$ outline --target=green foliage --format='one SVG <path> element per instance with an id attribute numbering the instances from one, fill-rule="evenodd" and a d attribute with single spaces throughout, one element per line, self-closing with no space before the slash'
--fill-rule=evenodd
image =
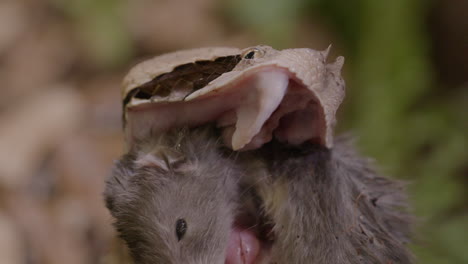
<path id="1" fill-rule="evenodd" d="M 291 44 L 290 40 L 297 22 L 297 16 L 304 4 L 304 0 L 291 0 L 287 1 L 281 0 L 259 0 L 255 1 L 247 0 L 229 0 L 226 5 L 226 9 L 229 15 L 238 25 L 253 29 L 260 37 L 276 47 L 280 48 L 284 48 Z"/>
<path id="2" fill-rule="evenodd" d="M 58 9 L 63 11 L 70 19 L 74 25 L 79 39 L 89 54 L 89 58 L 96 64 L 102 67 L 114 67 L 128 62 L 132 54 L 132 46 L 129 31 L 125 28 L 125 24 L 123 20 L 124 1 L 120 0 L 54 0 L 53 2 Z"/>

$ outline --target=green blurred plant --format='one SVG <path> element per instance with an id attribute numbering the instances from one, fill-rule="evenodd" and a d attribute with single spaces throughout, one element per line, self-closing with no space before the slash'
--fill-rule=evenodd
<path id="1" fill-rule="evenodd" d="M 263 39 L 273 44 L 277 47 L 285 47 L 289 44 L 291 38 L 290 37 L 294 32 L 295 26 L 297 22 L 297 14 L 305 1 L 301 0 L 291 0 L 287 1 L 283 0 L 259 0 L 255 1 L 245 0 L 230 0 L 226 2 L 225 9 L 228 15 L 233 19 L 235 23 L 243 27 L 250 28 Z"/>
<path id="2" fill-rule="evenodd" d="M 121 0 L 53 0 L 54 6 L 68 16 L 74 27 L 74 32 L 77 32 L 77 37 L 88 54 L 89 59 L 98 66 L 106 68 L 112 68 L 128 62 L 132 54 L 132 43 L 129 31 L 125 26 L 124 19 L 125 1 Z"/>

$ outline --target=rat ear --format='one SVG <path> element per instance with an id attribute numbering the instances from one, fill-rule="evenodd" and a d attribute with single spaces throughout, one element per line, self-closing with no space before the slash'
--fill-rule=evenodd
<path id="1" fill-rule="evenodd" d="M 177 170 L 186 160 L 185 156 L 180 152 L 170 148 L 164 147 L 162 148 L 158 148 L 156 151 L 139 155 L 135 161 L 135 165 L 138 167 L 155 167 L 160 169 L 164 171 Z"/>
<path id="2" fill-rule="evenodd" d="M 185 156 L 181 153 L 173 149 L 165 147 L 159 147 L 154 152 L 137 154 L 131 153 L 125 155 L 119 160 L 115 162 L 110 176 L 106 181 L 106 185 L 104 195 L 106 206 L 114 216 L 120 213 L 122 209 L 126 205 L 131 204 L 132 195 L 136 190 L 135 184 L 132 184 L 130 180 L 137 175 L 139 169 L 144 168 L 152 167 L 166 172 L 172 170 L 180 170 L 186 167 Z"/>
<path id="3" fill-rule="evenodd" d="M 130 192 L 129 179 L 134 176 L 134 167 L 133 158 L 131 154 L 126 154 L 119 160 L 115 162 L 110 176 L 106 181 L 106 186 L 104 191 L 104 195 L 106 206 L 112 214 L 116 213 L 119 209 L 119 204 L 125 203 L 128 198 L 126 194 Z"/>

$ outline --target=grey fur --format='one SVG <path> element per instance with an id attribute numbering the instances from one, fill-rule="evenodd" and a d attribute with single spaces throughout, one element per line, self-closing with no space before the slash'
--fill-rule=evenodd
<path id="1" fill-rule="evenodd" d="M 205 132 L 198 131 L 188 134 L 176 132 L 174 137 L 166 137 L 159 140 L 156 144 L 149 142 L 143 147 L 124 156 L 116 163 L 112 176 L 108 179 L 105 192 L 106 205 L 116 220 L 115 226 L 123 240 L 127 243 L 136 264 L 180 264 L 184 263 L 191 264 L 224 263 L 228 235 L 237 210 L 237 186 L 241 169 L 230 159 L 223 157 L 216 142 L 206 140 Z M 185 219 L 188 227 L 185 235 L 179 242 L 176 235 L 176 221 L 181 218 Z M 181 155 L 176 159 L 169 158 L 175 154 Z"/>
<path id="2" fill-rule="evenodd" d="M 263 214 L 273 225 L 275 239 L 269 250 L 271 257 L 268 263 L 293 264 L 317 263 L 332 264 L 411 263 L 411 255 L 406 247 L 410 231 L 410 218 L 407 213 L 402 184 L 377 175 L 368 160 L 360 157 L 346 140 L 339 139 L 332 150 L 311 145 L 298 149 L 288 149 L 278 143 L 271 143 L 257 151 L 241 153 L 237 158 L 219 146 L 212 133 L 182 130 L 152 142 L 145 142 L 117 162 L 113 174 L 107 182 L 105 194 L 107 206 L 116 220 L 115 226 L 128 245 L 136 263 L 176 263 L 223 264 L 226 244 L 231 226 L 239 209 L 245 201 L 250 200 L 251 190 L 261 199 Z M 186 218 L 189 226 L 186 236 L 178 243 L 175 233 L 175 221 L 181 217 Z"/>
<path id="3" fill-rule="evenodd" d="M 402 184 L 377 175 L 368 160 L 358 156 L 347 139 L 340 137 L 332 151 L 318 146 L 306 146 L 301 149 L 286 149 L 282 146 L 273 143 L 259 151 L 255 155 L 263 157 L 264 163 L 250 163 L 250 169 L 255 174 L 251 181 L 265 203 L 265 212 L 274 224 L 276 240 L 271 249 L 272 263 L 350 263 L 381 264 L 399 263 L 406 264 L 412 262 L 412 257 L 406 246 L 409 240 L 411 217 L 406 211 L 407 206 Z M 272 206 L 268 200 L 279 197 Z"/>

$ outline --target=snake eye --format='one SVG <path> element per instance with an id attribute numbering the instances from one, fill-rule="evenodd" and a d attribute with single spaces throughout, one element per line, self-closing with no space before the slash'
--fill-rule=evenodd
<path id="1" fill-rule="evenodd" d="M 253 59 L 255 55 L 255 51 L 251 51 L 247 53 L 244 57 L 246 59 Z"/>
<path id="2" fill-rule="evenodd" d="M 244 53 L 243 58 L 246 59 L 253 59 L 258 56 L 258 55 L 260 51 L 256 48 L 252 49 Z"/>
<path id="3" fill-rule="evenodd" d="M 179 242 L 182 239 L 185 234 L 187 230 L 187 224 L 185 220 L 183 219 L 178 219 L 176 222 L 176 235 Z"/>

